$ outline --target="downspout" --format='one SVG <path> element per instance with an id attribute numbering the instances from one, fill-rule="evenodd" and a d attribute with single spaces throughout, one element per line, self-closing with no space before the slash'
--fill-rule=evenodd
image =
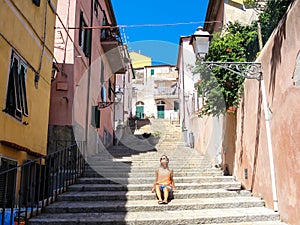
<path id="1" fill-rule="evenodd" d="M 127 100 L 128 97 L 127 91 L 125 91 L 128 83 L 127 83 L 129 78 L 128 77 L 130 76 L 129 69 L 129 65 L 130 64 L 126 63 L 126 74 L 124 74 L 123 89 L 123 94 L 124 92 L 123 97 L 123 125 L 125 121 L 125 107 L 126 109 L 125 102 L 125 98 L 125 96 Z M 126 100 L 126 102 L 127 104 L 128 102 Z M 127 77 L 126 75 L 127 73 Z M 126 97 L 125 95 L 126 93 Z"/>
<path id="2" fill-rule="evenodd" d="M 263 75 L 261 72 L 261 78 L 260 82 L 261 86 L 262 101 L 264 110 L 265 122 L 266 130 L 267 142 L 269 158 L 270 169 L 271 181 L 272 189 L 273 203 L 274 211 L 278 213 L 278 201 L 277 192 L 276 181 L 275 170 L 273 153 L 272 142 L 270 123 L 272 119 L 272 114 L 270 110 L 269 109 L 267 102 L 267 97 L 264 79 L 263 80 Z M 259 22 L 258 21 L 257 27 L 258 25 L 258 36 L 259 48 L 261 52 L 263 48 L 263 43 L 261 31 L 261 26 Z"/>
<path id="3" fill-rule="evenodd" d="M 91 73 L 92 55 L 92 29 L 90 29 L 90 53 L 88 61 L 88 72 L 87 89 L 87 98 L 86 115 L 86 127 L 85 134 L 86 146 L 88 142 L 89 126 L 89 119 L 90 95 L 90 83 Z M 91 0 L 91 19 L 90 17 L 91 28 L 93 25 L 93 15 L 94 11 L 93 6 L 93 0 Z"/>
<path id="4" fill-rule="evenodd" d="M 272 118 L 272 114 L 269 109 L 267 102 L 267 98 L 266 93 L 265 83 L 263 79 L 263 76 L 261 76 L 262 78 L 260 82 L 261 84 L 261 90 L 263 106 L 264 110 L 265 122 L 266 130 L 267 142 L 269 158 L 270 170 L 271 179 L 272 189 L 273 202 L 274 206 L 274 211 L 277 212 L 278 212 L 278 201 L 277 192 L 276 181 L 275 170 L 273 153 L 272 142 L 271 131 L 270 126 L 270 122 Z"/>
<path id="5" fill-rule="evenodd" d="M 186 115 L 185 98 L 185 76 L 184 71 L 185 73 L 184 63 L 183 46 L 182 44 L 181 58 L 182 58 L 181 62 L 182 66 L 181 64 L 182 70 L 181 68 L 182 72 L 182 92 L 183 108 L 183 125 L 182 130 L 185 131 L 186 129 Z"/>

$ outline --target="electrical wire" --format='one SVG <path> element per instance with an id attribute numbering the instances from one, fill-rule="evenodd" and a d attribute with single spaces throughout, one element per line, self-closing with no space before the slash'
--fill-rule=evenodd
<path id="1" fill-rule="evenodd" d="M 199 21 L 197 22 L 179 22 L 173 23 L 155 24 L 143 24 L 127 25 L 123 25 L 111 26 L 107 25 L 103 26 L 96 26 L 78 27 L 68 27 L 68 29 L 105 29 L 110 28 L 114 29 L 121 28 L 133 28 L 152 27 L 162 27 L 175 26 L 186 25 L 205 24 L 218 23 L 222 23 L 222 21 Z M 64 27 L 55 27 L 55 29 L 64 29 Z"/>

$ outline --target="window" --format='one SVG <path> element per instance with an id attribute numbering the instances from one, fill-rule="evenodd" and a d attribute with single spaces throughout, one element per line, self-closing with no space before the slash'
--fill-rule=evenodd
<path id="1" fill-rule="evenodd" d="M 94 12 L 96 16 L 97 18 L 98 16 L 98 9 L 100 5 L 98 0 L 95 0 L 94 3 Z"/>
<path id="2" fill-rule="evenodd" d="M 21 121 L 22 120 L 22 116 L 24 116 L 28 117 L 28 109 L 26 91 L 26 73 L 27 67 L 25 62 L 19 56 L 14 53 L 16 52 L 12 52 L 10 68 L 8 84 L 6 100 L 6 105 L 5 112 L 16 118 Z"/>
<path id="3" fill-rule="evenodd" d="M 151 69 L 151 73 L 150 71 L 151 75 L 154 75 L 155 70 L 153 69 Z"/>
<path id="4" fill-rule="evenodd" d="M 104 84 L 105 70 L 104 66 L 103 59 L 101 59 L 101 63 L 100 67 L 101 65 L 100 72 L 101 70 L 100 75 L 100 80 L 101 84 Z"/>
<path id="5" fill-rule="evenodd" d="M 79 44 L 84 53 L 86 57 L 90 57 L 91 51 L 91 29 L 84 29 L 84 28 L 88 27 L 86 21 L 84 19 L 83 13 L 81 10 L 80 17 L 80 21 L 79 38 Z"/>
<path id="6" fill-rule="evenodd" d="M 40 5 L 40 0 L 32 0 L 32 1 L 35 5 L 39 7 Z"/>
<path id="7" fill-rule="evenodd" d="M 100 111 L 98 107 L 99 106 L 92 106 L 92 126 L 94 126 L 96 128 L 100 128 Z"/>
<path id="8" fill-rule="evenodd" d="M 104 28 L 105 29 L 101 29 L 101 35 L 100 39 L 102 40 L 106 40 L 108 38 L 109 34 L 109 30 Z M 108 25 L 108 21 L 105 13 L 104 13 L 102 22 L 102 26 L 106 26 Z"/>
<path id="9" fill-rule="evenodd" d="M 174 112 L 177 112 L 179 109 L 179 102 L 178 101 L 174 101 Z"/>
<path id="10" fill-rule="evenodd" d="M 108 97 L 111 102 L 112 100 L 112 96 L 114 95 L 113 92 L 114 92 L 112 83 L 110 79 L 109 78 L 108 85 L 108 90 L 109 88 L 108 93 Z"/>
<path id="11" fill-rule="evenodd" d="M 106 102 L 106 89 L 104 83 L 101 88 L 101 100 L 104 102 Z"/>
<path id="12" fill-rule="evenodd" d="M 136 77 L 136 75 L 137 71 L 135 70 L 133 70 L 133 79 L 137 78 Z"/>
<path id="13" fill-rule="evenodd" d="M 15 192 L 16 182 L 16 170 L 12 170 L 12 171 L 2 175 L 0 175 L 0 206 L 4 206 L 4 204 L 6 208 L 9 208 L 14 206 L 14 202 L 15 196 L 14 197 Z M 15 161 L 4 158 L 0 158 L 0 172 L 8 170 L 13 168 L 17 166 L 17 162 Z M 6 201 L 3 200 L 7 199 L 6 200 Z"/>

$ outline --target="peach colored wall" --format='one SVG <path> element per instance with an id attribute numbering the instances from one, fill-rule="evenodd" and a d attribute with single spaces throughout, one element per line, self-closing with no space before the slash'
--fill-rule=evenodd
<path id="1" fill-rule="evenodd" d="M 299 224 L 300 218 L 300 146 L 300 126 L 299 119 L 300 105 L 299 101 L 300 95 L 300 89 L 294 86 L 293 75 L 296 63 L 296 58 L 300 51 L 300 1 L 298 0 L 294 4 L 289 12 L 287 17 L 279 27 L 270 39 L 263 50 L 258 60 L 261 61 L 267 92 L 267 98 L 268 104 L 272 113 L 271 127 L 272 141 L 277 189 L 279 204 L 279 212 L 282 220 L 293 225 Z M 235 163 L 234 173 L 247 189 L 252 189 L 255 196 L 262 197 L 265 199 L 268 207 L 272 207 L 272 193 L 268 151 L 266 139 L 264 115 L 261 105 L 261 99 L 259 82 L 255 80 L 247 80 L 245 83 L 245 91 L 244 96 L 237 114 L 237 133 Z M 244 180 L 244 170 L 246 167 L 249 171 L 249 178 Z"/>
<path id="2" fill-rule="evenodd" d="M 222 146 L 222 167 L 225 172 L 226 170 L 227 175 L 231 175 L 233 174 L 235 155 L 235 151 L 236 129 L 236 113 L 234 112 L 227 112 L 225 116 L 224 123 L 224 138 Z"/>

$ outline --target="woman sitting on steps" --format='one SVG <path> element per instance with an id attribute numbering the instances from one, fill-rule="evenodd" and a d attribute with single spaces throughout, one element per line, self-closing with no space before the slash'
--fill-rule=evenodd
<path id="1" fill-rule="evenodd" d="M 170 193 L 174 192 L 178 192 L 175 186 L 173 178 L 173 170 L 168 167 L 169 160 L 167 156 L 166 155 L 162 155 L 160 159 L 160 166 L 156 171 L 156 177 L 152 190 L 153 194 L 155 192 L 158 199 L 158 204 L 168 204 L 169 196 L 170 198 Z"/>

